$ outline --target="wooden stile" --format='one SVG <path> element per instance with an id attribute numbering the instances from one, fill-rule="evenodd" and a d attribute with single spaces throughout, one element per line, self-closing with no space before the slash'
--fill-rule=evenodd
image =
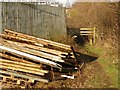
<path id="1" fill-rule="evenodd" d="M 95 39 L 96 31 L 96 27 L 92 27 L 94 28 L 80 28 L 80 35 L 87 36 L 92 36 L 92 38 L 90 39 L 90 43 L 92 46 L 92 43 L 95 44 Z"/>

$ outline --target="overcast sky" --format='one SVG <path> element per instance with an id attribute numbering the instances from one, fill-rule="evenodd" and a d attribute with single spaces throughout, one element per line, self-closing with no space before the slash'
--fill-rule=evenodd
<path id="1" fill-rule="evenodd" d="M 70 2 L 70 4 L 74 4 L 73 3 L 77 1 L 75 0 L 56 0 L 59 2 L 65 4 L 68 2 Z"/>
<path id="2" fill-rule="evenodd" d="M 63 5 L 67 5 L 65 4 L 69 2 L 70 4 L 71 5 L 76 2 L 116 2 L 120 1 L 120 0 L 0 0 L 0 1 L 4 1 L 15 2 L 19 2 L 17 1 L 22 2 L 39 2 L 43 1 L 54 2 L 59 2 L 63 4 Z"/>

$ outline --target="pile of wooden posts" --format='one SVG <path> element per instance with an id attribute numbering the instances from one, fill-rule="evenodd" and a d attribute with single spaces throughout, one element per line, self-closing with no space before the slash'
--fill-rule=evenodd
<path id="1" fill-rule="evenodd" d="M 75 51 L 74 50 L 71 46 L 55 42 L 39 38 L 21 33 L 20 33 L 5 29 L 2 34 L 0 34 L 1 39 L 0 42 L 0 56 L 2 57 L 0 60 L 0 77 L 2 77 L 2 78 L 1 82 L 5 82 L 9 79 L 13 80 L 17 82 L 17 84 L 21 84 L 22 81 L 26 82 L 30 82 L 34 83 L 34 81 L 38 81 L 47 83 L 48 82 L 53 80 L 57 80 L 63 77 L 69 78 L 73 79 L 72 75 L 73 71 L 76 71 L 77 69 L 76 65 L 77 61 L 75 57 L 76 57 Z"/>

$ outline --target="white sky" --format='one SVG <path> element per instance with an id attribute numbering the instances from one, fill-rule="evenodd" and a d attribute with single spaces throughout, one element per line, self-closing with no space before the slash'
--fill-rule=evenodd
<path id="1" fill-rule="evenodd" d="M 68 0 L 0 0 L 0 2 L 4 1 L 9 2 L 19 2 L 17 1 L 22 2 L 39 2 L 44 1 L 53 2 L 54 1 L 55 2 L 59 2 L 63 4 L 64 6 Z M 71 5 L 75 2 L 116 2 L 120 1 L 120 0 L 69 0 L 69 1 Z"/>
<path id="2" fill-rule="evenodd" d="M 75 2 L 76 0 L 56 0 L 61 3 L 66 4 L 67 1 L 69 1 L 71 4 Z"/>

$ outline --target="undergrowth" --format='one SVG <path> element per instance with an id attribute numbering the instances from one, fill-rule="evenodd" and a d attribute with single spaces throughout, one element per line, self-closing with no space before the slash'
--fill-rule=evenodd
<path id="1" fill-rule="evenodd" d="M 109 80 L 112 84 L 108 87 L 110 87 L 118 88 L 118 62 L 115 61 L 118 61 L 118 57 L 116 57 L 116 53 L 112 52 L 112 50 L 104 48 L 105 47 L 99 46 L 101 47 L 97 46 L 94 46 L 86 45 L 85 49 L 89 52 L 98 54 L 99 55 L 99 59 L 98 57 L 97 61 L 101 66 L 103 70 L 104 71 L 105 71 L 107 75 L 106 76 L 110 77 L 107 79 L 111 79 Z M 88 82 L 96 86 L 100 87 L 101 83 L 101 80 L 105 78 L 104 77 L 100 78 L 101 77 L 96 75 L 98 74 L 96 74 L 93 79 Z M 99 72 L 102 74 L 103 74 L 103 72 Z"/>

